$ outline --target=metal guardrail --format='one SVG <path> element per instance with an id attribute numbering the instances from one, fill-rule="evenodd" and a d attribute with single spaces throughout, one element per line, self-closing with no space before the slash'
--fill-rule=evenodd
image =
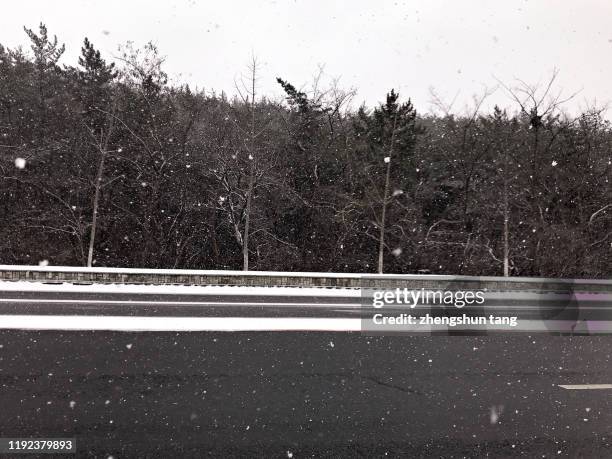
<path id="1" fill-rule="evenodd" d="M 612 280 L 535 278 L 519 277 L 466 276 L 395 274 L 313 273 L 218 271 L 114 268 L 98 268 L 0 265 L 0 281 L 24 281 L 58 283 L 146 284 L 153 285 L 203 285 L 319 287 L 338 288 L 408 288 L 482 289 L 494 291 L 523 290 L 601 292 L 612 292 Z"/>

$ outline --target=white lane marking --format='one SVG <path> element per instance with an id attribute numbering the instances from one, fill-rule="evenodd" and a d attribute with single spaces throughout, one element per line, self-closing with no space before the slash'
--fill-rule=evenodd
<path id="1" fill-rule="evenodd" d="M 201 306 L 274 306 L 281 307 L 279 306 L 339 307 L 360 306 L 360 303 L 287 303 L 241 302 L 219 302 L 203 301 L 199 302 L 195 301 L 154 301 L 132 300 L 91 300 L 69 299 L 26 299 L 20 298 L 16 299 L 6 298 L 1 298 L 0 303 L 32 303 L 55 304 L 111 304 L 134 305 L 178 305 Z"/>
<path id="2" fill-rule="evenodd" d="M 559 385 L 560 388 L 571 390 L 583 390 L 612 389 L 612 384 L 582 384 L 580 385 Z"/>
<path id="3" fill-rule="evenodd" d="M 329 331 L 348 332 L 361 330 L 361 320 L 353 318 L 259 318 L 237 317 L 149 317 L 115 316 L 18 315 L 0 315 L 0 329 L 55 330 L 95 330 L 118 331 Z"/>

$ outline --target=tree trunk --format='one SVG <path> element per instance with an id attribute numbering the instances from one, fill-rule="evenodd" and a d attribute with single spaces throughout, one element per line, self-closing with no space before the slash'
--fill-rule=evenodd
<path id="1" fill-rule="evenodd" d="M 534 129 L 533 162 L 531 192 L 531 200 L 533 213 L 532 217 L 534 226 L 538 220 L 538 215 L 536 210 L 537 206 L 538 194 L 537 195 L 539 176 L 538 162 L 539 156 L 539 126 L 535 126 Z M 540 240 L 540 228 L 538 228 L 531 242 L 531 255 L 532 259 L 531 264 L 531 276 L 539 276 L 539 260 L 538 260 Z"/>
<path id="2" fill-rule="evenodd" d="M 95 185 L 95 191 L 93 203 L 93 210 L 87 261 L 87 267 L 92 267 L 96 233 L 98 217 L 98 213 L 100 200 L 105 161 L 108 150 L 108 146 L 113 129 L 114 123 L 114 116 L 112 113 L 109 117 L 108 129 L 104 138 L 104 139 L 99 146 L 100 156 L 100 160 L 96 176 Z"/>
<path id="3" fill-rule="evenodd" d="M 504 178 L 504 213 L 503 218 L 504 218 L 503 241 L 503 277 L 509 277 L 509 215 L 508 196 L 507 179 L 507 175 Z M 507 173 L 506 171 L 503 172 Z"/>
<path id="4" fill-rule="evenodd" d="M 87 263 L 87 267 L 92 267 L 96 230 L 97 224 L 97 220 L 100 196 L 101 188 L 101 183 L 103 175 L 104 166 L 106 154 L 105 152 L 101 152 L 101 156 L 98 168 L 95 184 L 95 192 L 93 204 L 93 210 L 92 221 L 89 244 Z"/>
<path id="5" fill-rule="evenodd" d="M 384 241 L 386 221 L 386 211 L 389 192 L 390 177 L 391 159 L 387 164 L 387 169 L 386 173 L 384 193 L 383 198 L 381 218 L 380 227 L 379 246 L 378 257 L 378 273 L 381 274 L 383 273 L 384 265 Z"/>
<path id="6" fill-rule="evenodd" d="M 251 212 L 252 198 L 254 186 L 254 166 L 255 165 L 251 164 L 251 171 L 249 177 L 249 182 L 247 192 L 247 199 L 245 213 L 245 223 L 243 239 L 243 270 L 248 272 L 249 268 L 249 238 L 250 218 Z"/>
<path id="7" fill-rule="evenodd" d="M 249 161 L 251 161 L 249 168 L 249 179 L 247 191 L 247 199 L 245 213 L 245 223 L 243 239 L 243 271 L 249 271 L 249 233 L 251 212 L 255 175 L 255 131 L 256 133 L 255 125 L 256 81 L 256 63 L 253 59 L 251 81 L 251 124 Z"/>
<path id="8" fill-rule="evenodd" d="M 390 178 L 391 164 L 396 133 L 397 117 L 398 115 L 396 111 L 394 118 L 393 127 L 391 135 L 389 150 L 388 155 L 389 160 L 387 163 L 387 167 L 385 179 L 385 185 L 382 206 L 381 219 L 379 224 L 380 228 L 378 259 L 378 273 L 382 274 L 384 270 L 384 243 L 386 223 L 386 214 L 390 183 Z"/>

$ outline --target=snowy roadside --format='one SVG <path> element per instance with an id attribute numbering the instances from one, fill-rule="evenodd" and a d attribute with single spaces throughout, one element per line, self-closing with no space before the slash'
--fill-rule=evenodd
<path id="1" fill-rule="evenodd" d="M 87 293 L 113 293 L 160 294 L 209 295 L 245 295 L 268 296 L 285 296 L 310 297 L 314 296 L 325 297 L 359 297 L 361 293 L 360 289 L 354 288 L 294 287 L 226 286 L 195 286 L 173 285 L 146 285 L 124 284 L 84 284 L 62 283 L 61 284 L 23 281 L 0 281 L 0 292 L 36 292 Z"/>
<path id="2" fill-rule="evenodd" d="M 361 331 L 361 318 L 283 318 L 243 317 L 141 317 L 119 316 L 79 316 L 41 315 L 5 315 L 0 317 L 0 329 L 39 330 L 56 330 L 67 331 L 72 330 L 142 332 L 184 332 L 205 331 L 234 332 L 241 331 L 291 331 L 356 332 Z"/>

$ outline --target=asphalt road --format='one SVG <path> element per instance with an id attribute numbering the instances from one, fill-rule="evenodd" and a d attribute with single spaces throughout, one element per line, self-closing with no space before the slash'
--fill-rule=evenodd
<path id="1" fill-rule="evenodd" d="M 369 336 L 356 332 L 149 332 L 0 330 L 0 433 L 2 437 L 76 437 L 78 457 L 485 457 L 612 457 L 612 389 L 566 390 L 559 385 L 612 384 L 612 337 L 527 335 L 463 336 Z M 1 307 L 38 308 L 37 313 L 49 313 L 58 303 L 4 303 Z M 82 311 L 100 311 L 110 304 L 84 303 Z M 184 307 L 206 315 L 207 306 Z M 129 297 L 124 300 L 123 311 L 129 310 Z"/>
<path id="2" fill-rule="evenodd" d="M 357 297 L 264 295 L 171 294 L 115 293 L 83 292 L 42 292 L 30 291 L 22 292 L 8 291 L 2 292 L 0 286 L 0 314 L 103 315 L 182 317 L 341 317 L 359 314 L 361 300 Z"/>
<path id="3" fill-rule="evenodd" d="M 204 294 L 187 294 L 183 293 L 159 294 L 132 292 L 123 293 L 60 291 L 3 291 L 0 283 L 0 315 L 14 314 L 55 315 L 101 315 L 187 317 L 367 317 L 379 310 L 363 306 L 372 304 L 371 297 L 322 295 L 318 296 L 303 294 L 290 295 Z M 556 293 L 537 291 L 486 292 L 484 306 L 466 306 L 455 311 L 475 314 L 518 315 L 525 319 L 541 318 L 543 312 L 567 309 L 577 312 L 579 306 L 581 316 L 597 320 L 612 320 L 612 293 Z M 385 312 L 406 312 L 406 305 L 386 305 Z M 430 311 L 432 306 L 419 304 L 416 309 L 422 313 Z"/>

